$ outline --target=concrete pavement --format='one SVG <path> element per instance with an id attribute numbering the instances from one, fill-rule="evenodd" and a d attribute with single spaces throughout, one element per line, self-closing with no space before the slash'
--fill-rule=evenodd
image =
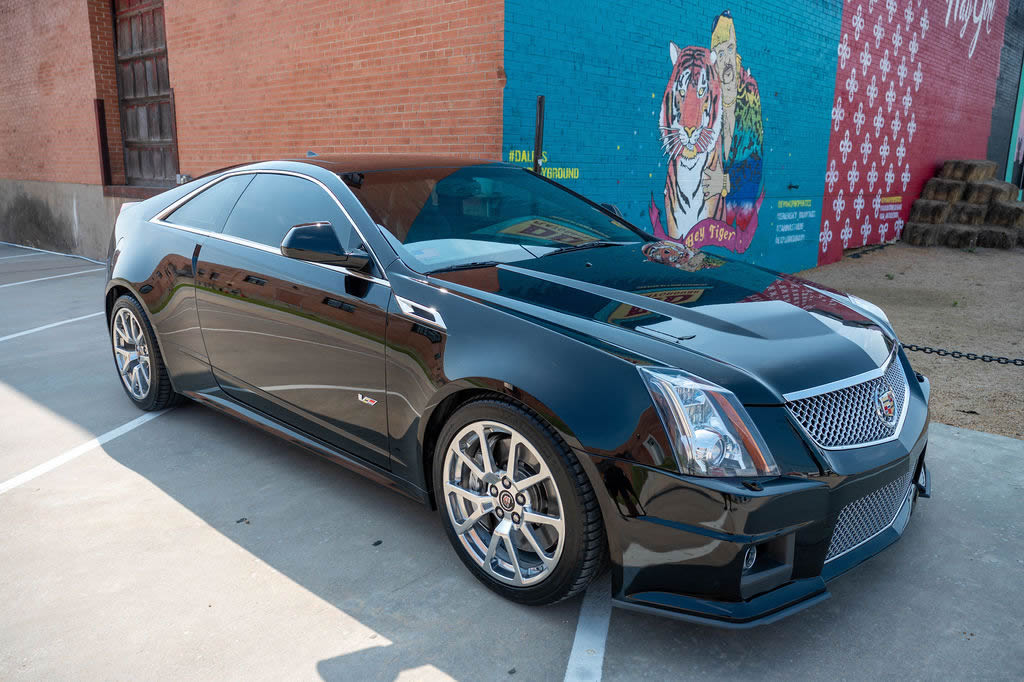
<path id="1" fill-rule="evenodd" d="M 577 628 L 580 599 L 541 609 L 518 606 L 494 596 L 469 575 L 450 548 L 434 513 L 343 469 L 195 404 L 177 408 L 0 495 L 0 677 L 6 679 L 70 678 L 283 679 L 563 679 Z M 1024 675 L 1024 536 L 1020 500 L 1024 492 L 1024 441 L 933 424 L 928 454 L 935 497 L 920 502 L 903 540 L 830 585 L 832 599 L 782 622 L 744 632 L 714 629 L 617 610 L 612 612 L 603 661 L 603 679 L 672 678 L 952 678 L 1021 679 Z M 0 484 L 138 417 L 114 373 L 102 315 L 0 342 Z M 102 271 L 0 289 L 0 337 L 102 310 Z M 97 267 L 89 262 L 46 255 L 10 259 L 33 252 L 0 245 L 0 285 Z"/>

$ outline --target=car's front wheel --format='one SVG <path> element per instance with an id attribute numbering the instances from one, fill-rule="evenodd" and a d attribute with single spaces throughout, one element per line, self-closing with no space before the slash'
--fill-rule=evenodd
<path id="1" fill-rule="evenodd" d="M 460 558 L 479 580 L 504 597 L 527 604 L 550 604 L 582 592 L 603 567 L 607 544 L 596 496 L 578 460 L 546 424 L 519 406 L 502 400 L 486 399 L 469 403 L 455 412 L 443 429 L 434 454 L 433 482 L 439 510 L 448 535 Z"/>
<path id="2" fill-rule="evenodd" d="M 173 389 L 152 329 L 139 302 L 130 295 L 123 295 L 115 301 L 110 318 L 110 337 L 115 364 L 123 389 L 135 405 L 141 409 L 151 411 L 163 409 L 179 402 L 181 398 Z"/>

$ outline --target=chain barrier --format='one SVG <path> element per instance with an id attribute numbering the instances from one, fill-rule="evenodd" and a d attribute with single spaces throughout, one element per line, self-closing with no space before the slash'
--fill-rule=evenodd
<path id="1" fill-rule="evenodd" d="M 929 346 L 919 346 L 915 344 L 909 344 L 903 343 L 902 347 L 906 350 L 938 355 L 942 357 L 950 357 L 956 359 L 979 360 L 989 363 L 993 362 L 1003 365 L 1012 365 L 1024 367 L 1024 359 L 1018 358 L 1010 358 L 985 354 L 980 354 L 958 351 L 951 351 L 940 348 L 933 348 Z"/>

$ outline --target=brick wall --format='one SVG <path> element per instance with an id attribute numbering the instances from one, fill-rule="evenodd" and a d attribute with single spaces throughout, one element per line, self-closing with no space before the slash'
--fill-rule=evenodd
<path id="1" fill-rule="evenodd" d="M 733 139 L 762 139 L 756 163 L 726 162 L 732 188 L 724 195 L 726 214 L 699 213 L 670 238 L 732 255 L 774 269 L 794 271 L 839 259 L 845 249 L 897 238 L 916 194 L 938 164 L 949 158 L 990 158 L 1004 164 L 1011 134 L 1024 39 L 1022 0 L 847 0 L 839 2 L 768 0 L 721 0 L 714 2 L 599 0 L 553 3 L 542 0 L 506 0 L 506 36 L 503 158 L 526 165 L 531 164 L 536 95 L 546 95 L 544 160 L 552 177 L 596 199 L 616 203 L 630 221 L 660 235 L 665 232 L 670 182 L 668 170 L 680 157 L 664 153 L 659 116 L 673 68 L 669 46 L 713 48 L 715 21 L 727 9 L 731 15 L 745 80 L 756 88 L 757 107 L 746 106 L 747 116 L 737 114 Z M 675 180 L 696 191 L 706 168 L 701 159 L 695 167 L 675 173 Z M 747 187 L 746 197 L 735 198 L 738 177 Z"/>
<path id="2" fill-rule="evenodd" d="M 89 8 L 85 2 L 38 2 L 34 0 L 11 0 L 0 6 L 0 159 L 0 178 L 98 184 L 101 178 L 94 109 L 96 82 L 90 36 Z"/>
<path id="3" fill-rule="evenodd" d="M 1006 140 L 1011 126 L 999 130 L 992 128 L 1005 27 L 1011 28 L 1010 44 L 1020 44 L 1020 38 L 1006 21 L 1010 0 L 847 0 L 844 7 L 832 119 L 819 263 L 838 261 L 845 249 L 897 239 L 924 184 L 947 159 L 985 159 L 989 151 L 990 134 Z M 1020 69 L 1019 55 L 1008 67 L 1016 72 L 1005 77 L 1015 85 Z M 1006 143 L 993 160 L 1005 163 Z M 1014 86 L 1002 99 L 1010 102 L 1017 92 Z"/>
<path id="4" fill-rule="evenodd" d="M 730 9 L 745 78 L 756 85 L 760 115 L 752 111 L 743 126 L 760 139 L 760 167 L 748 174 L 752 216 L 739 228 L 706 215 L 685 225 L 682 239 L 695 246 L 711 245 L 765 266 L 790 271 L 815 265 L 829 125 L 842 8 L 838 3 L 808 2 L 794 3 L 783 0 L 727 0 L 681 3 L 676 0 L 582 0 L 572 3 L 550 3 L 543 0 L 506 0 L 506 70 L 508 78 L 504 103 L 504 159 L 519 162 L 521 151 L 532 152 L 536 96 L 546 97 L 544 144 L 547 165 L 557 180 L 597 200 L 615 203 L 631 223 L 651 231 L 666 224 L 667 169 L 677 158 L 664 153 L 659 116 L 674 67 L 670 46 L 711 49 L 714 21 Z M 692 188 L 700 186 L 704 160 L 676 177 Z M 734 169 L 734 186 L 739 186 L 740 173 Z"/>
<path id="5" fill-rule="evenodd" d="M 96 97 L 103 100 L 106 124 L 107 140 L 112 184 L 119 185 L 125 183 L 124 157 L 122 143 L 115 54 L 115 41 L 110 0 L 87 0 L 88 14 L 90 30 Z"/>
<path id="6" fill-rule="evenodd" d="M 483 0 L 377 2 L 322 0 L 299 0 L 287 3 L 166 0 L 165 10 L 171 84 L 174 88 L 181 171 L 195 175 L 233 163 L 316 152 L 440 152 L 496 158 L 500 152 L 502 106 L 503 12 L 501 3 Z"/>

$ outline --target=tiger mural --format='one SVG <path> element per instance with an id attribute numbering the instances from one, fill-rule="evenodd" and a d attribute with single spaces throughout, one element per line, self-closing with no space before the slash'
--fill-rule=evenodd
<path id="1" fill-rule="evenodd" d="M 702 182 L 705 170 L 709 164 L 720 164 L 718 149 L 722 126 L 722 101 L 721 86 L 715 65 L 716 54 L 707 48 L 691 46 L 682 49 L 670 42 L 670 56 L 674 67 L 662 101 L 660 120 L 662 150 L 669 158 L 665 192 L 666 234 L 670 239 L 681 240 L 693 226 L 703 219 L 716 216 L 720 196 L 706 197 Z"/>

